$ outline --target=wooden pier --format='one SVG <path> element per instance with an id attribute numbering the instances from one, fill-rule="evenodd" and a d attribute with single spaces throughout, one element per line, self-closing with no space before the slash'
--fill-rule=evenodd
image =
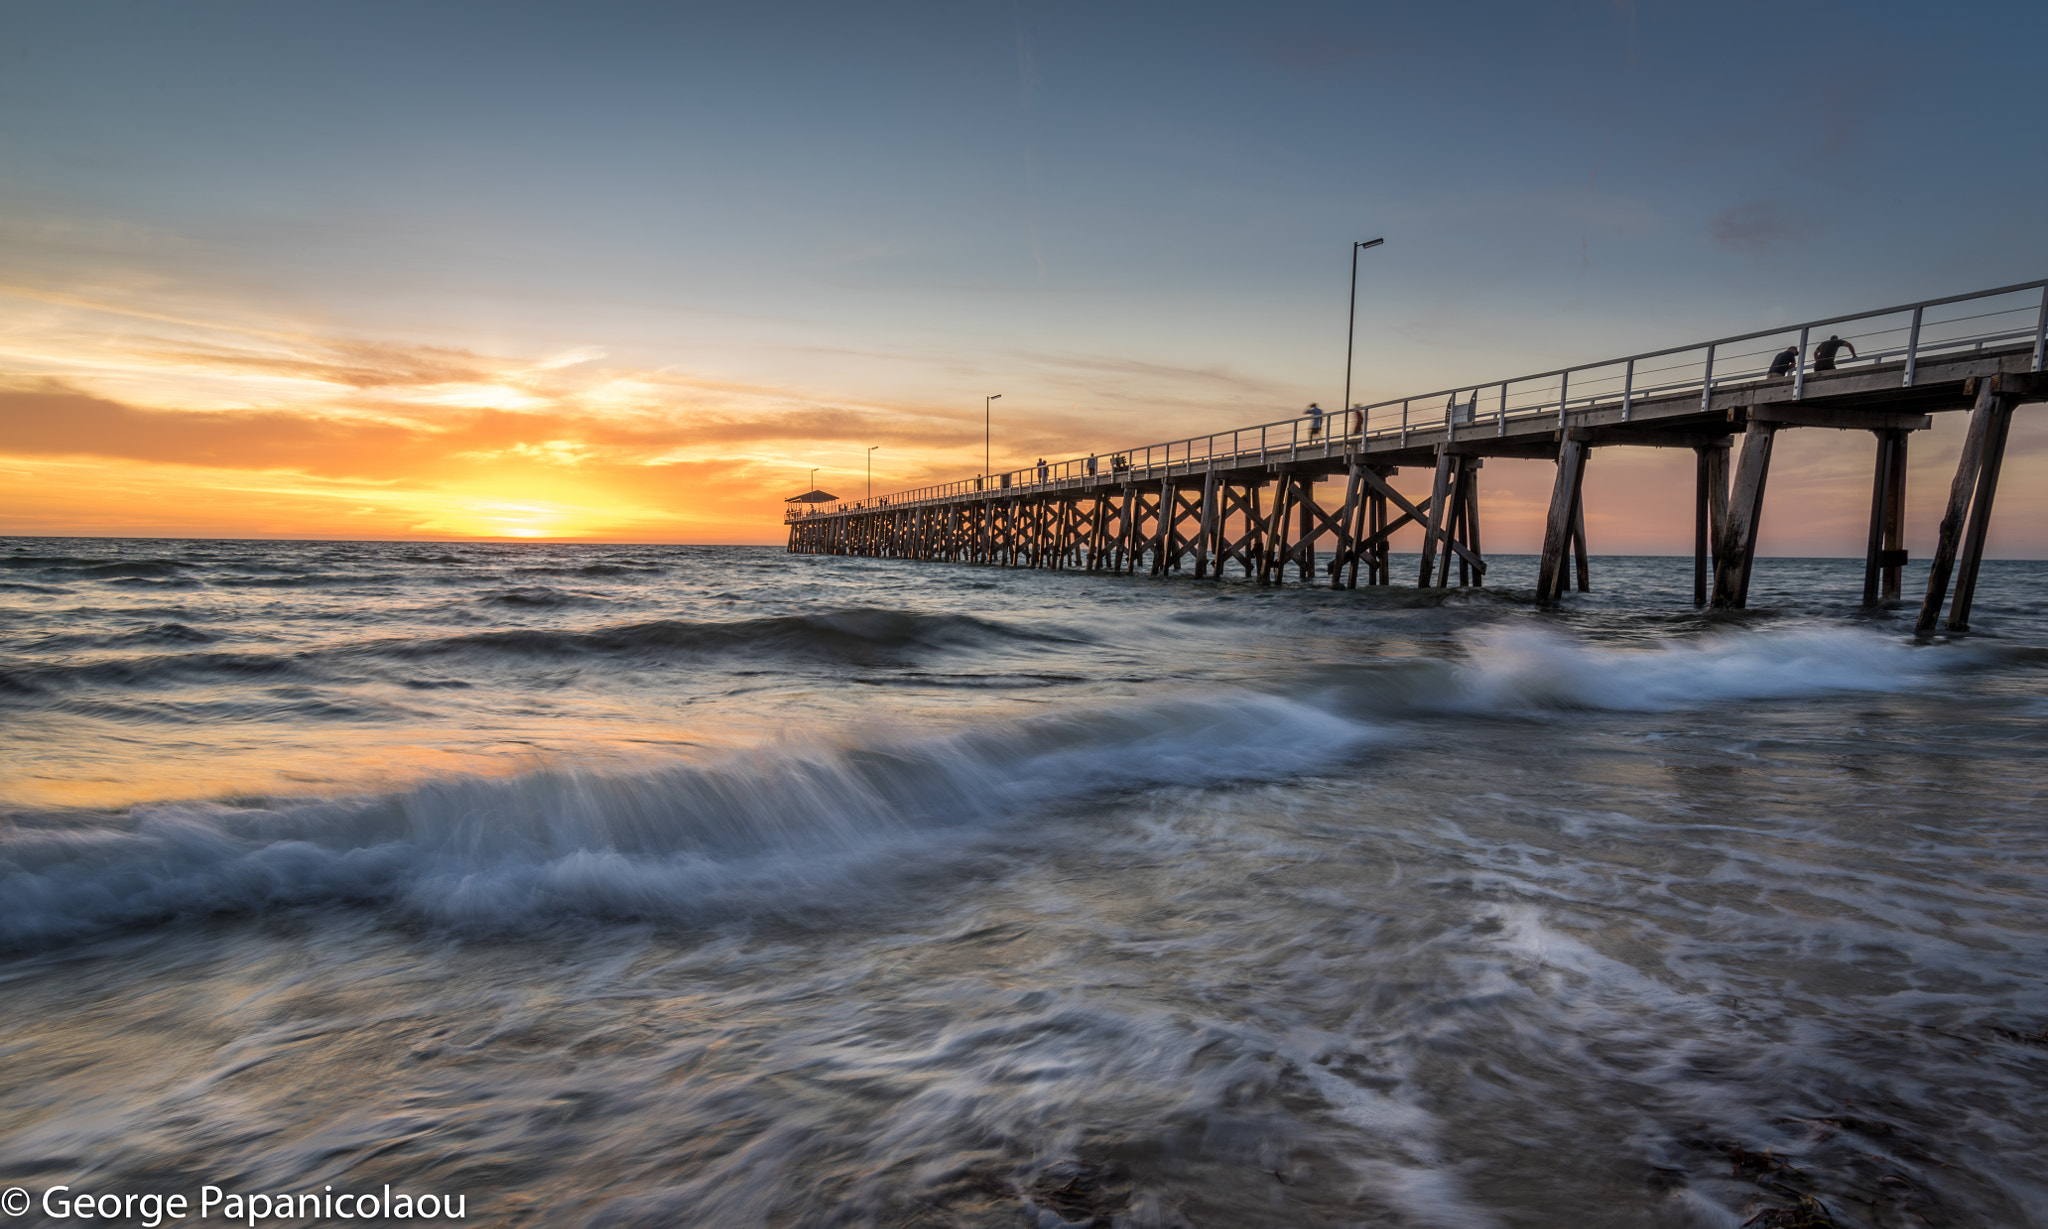
<path id="1" fill-rule="evenodd" d="M 1439 588 L 1486 583 L 1477 472 L 1487 458 L 1547 459 L 1557 464 L 1536 588 L 1544 601 L 1591 584 L 1581 492 L 1590 456 L 1603 447 L 1691 448 L 1695 452 L 1695 603 L 1723 607 L 1745 606 L 1775 436 L 1788 428 L 1871 434 L 1875 454 L 1863 600 L 1872 605 L 1901 597 L 1905 479 L 1909 440 L 1940 412 L 1969 411 L 1967 435 L 1943 518 L 1918 627 L 1931 632 L 1948 604 L 1947 629 L 1966 630 L 2011 416 L 2017 405 L 2048 400 L 2048 279 L 1361 406 L 1315 418 L 1299 417 L 825 507 L 809 506 L 788 514 L 789 551 L 1024 567 L 1217 576 L 1233 566 L 1264 585 L 1294 579 L 1339 588 L 1406 583 Z M 1420 564 L 1406 577 L 1392 575 L 1390 537 L 1410 525 L 1421 528 Z M 1854 358 L 1834 354 L 1822 333 L 1846 337 Z"/>

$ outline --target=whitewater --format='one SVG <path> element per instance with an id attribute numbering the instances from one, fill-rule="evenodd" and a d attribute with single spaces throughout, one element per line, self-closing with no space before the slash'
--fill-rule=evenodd
<path id="1" fill-rule="evenodd" d="M 1860 562 L 1760 560 L 1747 612 L 1695 611 L 1689 559 L 1595 559 L 1596 592 L 1535 605 L 1533 560 L 1501 557 L 1485 591 L 1331 590 L 805 556 L 758 548 L 0 538 L 0 1187 L 135 1196 L 275 1197 L 462 1200 L 463 1223 L 616 1226 L 1405 1226 L 1442 1228 L 2048 1226 L 2048 563 L 1987 562 L 1969 636 L 1914 638 L 1911 607 L 1862 611 Z M 68 1223 L 35 1205 L 14 1224 Z"/>

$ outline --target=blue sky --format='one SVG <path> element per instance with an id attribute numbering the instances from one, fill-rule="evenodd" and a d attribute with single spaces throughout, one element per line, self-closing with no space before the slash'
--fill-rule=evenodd
<path id="1" fill-rule="evenodd" d="M 775 419 L 754 441 L 690 455 L 728 459 L 724 491 L 805 462 L 848 466 L 879 435 L 902 483 L 977 469 L 981 396 L 999 390 L 1017 451 L 1077 451 L 1263 419 L 1341 397 L 1349 242 L 1385 235 L 1360 268 L 1357 396 L 1390 396 L 2048 273 L 2040 89 L 2012 50 L 2048 36 L 2048 6 L 1871 4 L 973 5 L 106 4 L 74 1 L 0 8 L 0 282 L 28 294 L 0 299 L 15 344 L 0 347 L 5 376 L 164 413 L 294 412 L 338 418 L 395 411 L 345 374 L 301 388 L 263 380 L 249 337 L 274 329 L 329 350 L 453 353 L 690 387 L 666 412 L 685 447 L 691 422 Z M 594 414 L 613 404 L 557 387 L 555 410 Z"/>

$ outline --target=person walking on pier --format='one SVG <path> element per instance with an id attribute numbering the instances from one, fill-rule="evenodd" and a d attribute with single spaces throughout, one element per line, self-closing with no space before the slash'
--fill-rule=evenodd
<path id="1" fill-rule="evenodd" d="M 1320 437 L 1323 421 L 1324 411 L 1315 403 L 1310 403 L 1306 412 L 1309 422 L 1308 440 L 1313 441 Z"/>
<path id="2" fill-rule="evenodd" d="M 1774 357 L 1770 365 L 1768 375 L 1773 378 L 1790 375 L 1799 359 L 1799 349 L 1795 346 L 1788 346 Z"/>
<path id="3" fill-rule="evenodd" d="M 1853 344 L 1836 335 L 1832 335 L 1815 347 L 1813 371 L 1819 372 L 1835 370 L 1837 354 L 1846 347 L 1851 358 L 1856 357 L 1856 351 Z"/>

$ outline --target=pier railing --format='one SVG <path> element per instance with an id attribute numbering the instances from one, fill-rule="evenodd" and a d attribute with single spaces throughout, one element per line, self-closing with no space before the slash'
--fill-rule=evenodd
<path id="1" fill-rule="evenodd" d="M 2032 343 L 2031 370 L 2041 371 L 2048 356 L 2048 278 L 1996 288 L 1773 328 L 1538 373 L 1368 403 L 1314 417 L 1302 415 L 1159 443 L 1154 443 L 787 513 L 788 520 L 1059 486 L 1154 478 L 1220 465 L 1338 454 L 1357 444 L 1445 428 L 1453 437 L 1505 432 L 1510 423 L 1553 417 L 1561 428 L 1573 413 L 1618 407 L 1625 422 L 1636 404 L 1697 392 L 1704 406 L 1716 388 L 1768 379 L 1789 378 L 1793 400 L 1802 397 L 1817 345 L 1832 335 L 1847 341 L 1855 355 L 1835 358 L 1837 372 L 1900 363 L 1902 386 L 1913 386 L 1919 363 L 1933 357 Z M 1789 351 L 1789 371 L 1773 374 L 1773 360 Z"/>

